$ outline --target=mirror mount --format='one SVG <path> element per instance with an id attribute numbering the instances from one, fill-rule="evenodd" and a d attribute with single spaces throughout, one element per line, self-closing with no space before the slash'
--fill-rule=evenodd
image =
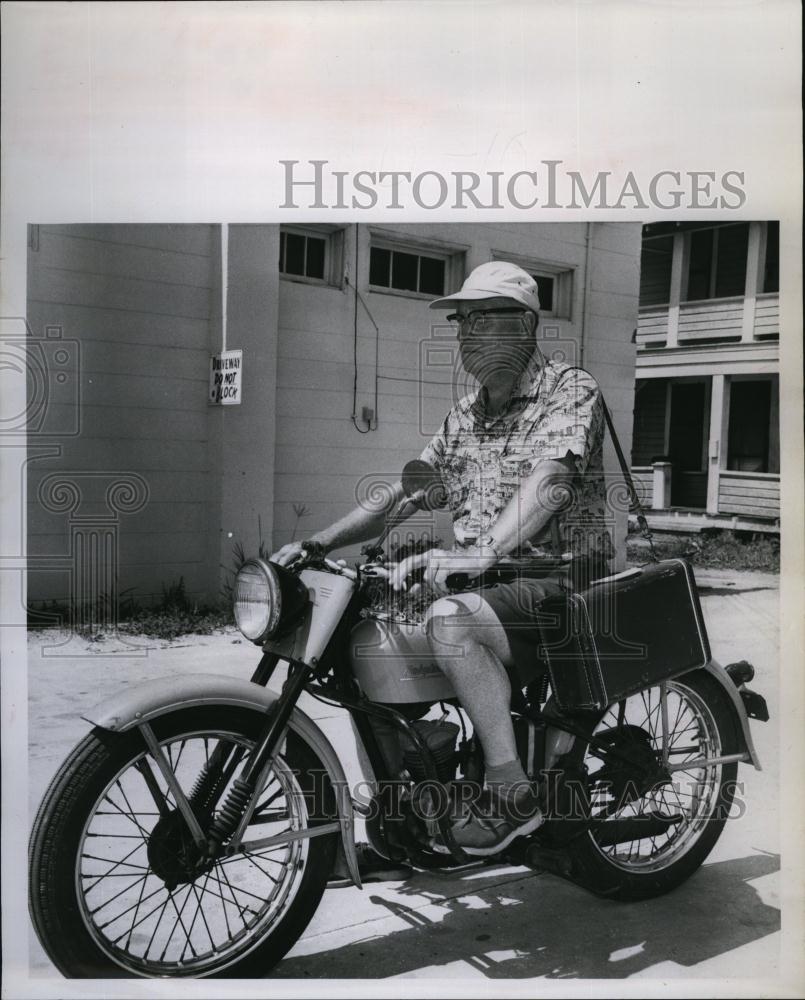
<path id="1" fill-rule="evenodd" d="M 415 459 L 408 462 L 403 469 L 401 478 L 405 497 L 388 520 L 382 533 L 376 541 L 362 550 L 368 561 L 374 561 L 383 555 L 383 545 L 391 531 L 411 513 L 412 509 L 435 510 L 445 507 L 447 502 L 447 493 L 439 473 L 428 463 L 420 459 Z"/>
<path id="2" fill-rule="evenodd" d="M 418 509 L 429 510 L 443 509 L 447 502 L 447 493 L 443 482 L 438 472 L 428 463 L 421 459 L 414 459 L 406 464 L 402 473 L 402 483 L 405 494 L 415 505 Z"/>

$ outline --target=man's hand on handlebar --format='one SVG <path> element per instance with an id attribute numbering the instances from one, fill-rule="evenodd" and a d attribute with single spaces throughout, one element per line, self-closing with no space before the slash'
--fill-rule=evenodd
<path id="1" fill-rule="evenodd" d="M 288 566 L 297 561 L 305 555 L 306 546 L 312 547 L 314 544 L 318 544 L 314 538 L 307 541 L 304 540 L 291 542 L 286 544 L 270 557 L 270 561 L 282 566 Z"/>
<path id="2" fill-rule="evenodd" d="M 465 586 L 467 582 L 478 577 L 496 561 L 496 555 L 483 553 L 475 548 L 460 552 L 455 552 L 442 549 L 430 549 L 423 553 L 410 556 L 395 566 L 390 577 L 390 583 L 394 590 L 405 589 L 407 577 L 419 569 L 423 570 L 423 584 L 440 596 L 461 588 L 455 585 L 459 583 Z"/>

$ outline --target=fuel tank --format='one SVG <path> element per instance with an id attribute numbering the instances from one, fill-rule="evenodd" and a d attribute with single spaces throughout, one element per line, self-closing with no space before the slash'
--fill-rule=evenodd
<path id="1" fill-rule="evenodd" d="M 439 669 L 431 652 L 421 624 L 373 617 L 364 619 L 355 626 L 350 635 L 350 656 L 354 675 L 363 693 L 373 701 L 394 704 L 437 701 L 455 697 L 455 693 L 448 679 Z"/>

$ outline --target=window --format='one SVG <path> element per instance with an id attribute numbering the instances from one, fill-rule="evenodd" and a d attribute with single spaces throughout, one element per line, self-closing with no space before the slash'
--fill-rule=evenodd
<path id="1" fill-rule="evenodd" d="M 733 379 L 730 386 L 730 399 L 727 466 L 728 470 L 767 473 L 779 473 L 779 443 L 778 386 L 776 378 L 745 380 Z"/>
<path id="2" fill-rule="evenodd" d="M 779 292 L 779 222 L 772 221 L 767 223 L 767 230 L 763 288 L 763 292 Z"/>
<path id="3" fill-rule="evenodd" d="M 323 280 L 326 246 L 326 239 L 293 232 L 281 231 L 280 236 L 280 273 Z"/>
<path id="4" fill-rule="evenodd" d="M 541 312 L 549 313 L 553 313 L 554 303 L 554 290 L 555 278 L 535 274 L 531 276 L 536 280 L 538 288 L 538 294 Z"/>
<path id="5" fill-rule="evenodd" d="M 341 268 L 343 237 L 343 231 L 331 226 L 317 226 L 306 228 L 288 227 L 282 226 L 280 232 L 279 272 L 283 277 L 296 281 L 340 286 L 342 279 Z"/>
<path id="6" fill-rule="evenodd" d="M 746 279 L 749 227 L 748 222 L 734 225 L 692 231 L 689 235 L 689 250 L 686 300 L 691 301 L 744 295 Z"/>
<path id="7" fill-rule="evenodd" d="M 370 269 L 369 284 L 378 289 L 417 293 L 429 296 L 437 297 L 445 294 L 446 257 L 436 256 L 373 244 L 370 250 Z"/>
<path id="8" fill-rule="evenodd" d="M 674 238 L 672 234 L 658 237 L 643 239 L 641 251 L 641 269 L 639 303 L 640 307 L 667 304 L 670 299 L 670 292 Z"/>
<path id="9" fill-rule="evenodd" d="M 495 250 L 493 254 L 493 260 L 506 261 L 517 265 L 530 274 L 537 283 L 541 318 L 569 319 L 571 315 L 572 289 L 572 271 L 558 267 L 549 263 L 523 258 L 505 251 Z"/>

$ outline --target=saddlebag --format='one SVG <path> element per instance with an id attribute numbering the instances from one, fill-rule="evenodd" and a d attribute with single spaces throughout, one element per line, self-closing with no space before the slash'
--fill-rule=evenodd
<path id="1" fill-rule="evenodd" d="M 599 710 L 656 683 L 705 665 L 710 659 L 709 645 L 692 569 L 684 560 L 667 560 L 638 569 L 632 569 L 594 582 L 580 592 L 548 597 L 540 604 L 539 623 L 541 636 L 540 657 L 548 667 L 554 699 L 562 710 Z"/>

